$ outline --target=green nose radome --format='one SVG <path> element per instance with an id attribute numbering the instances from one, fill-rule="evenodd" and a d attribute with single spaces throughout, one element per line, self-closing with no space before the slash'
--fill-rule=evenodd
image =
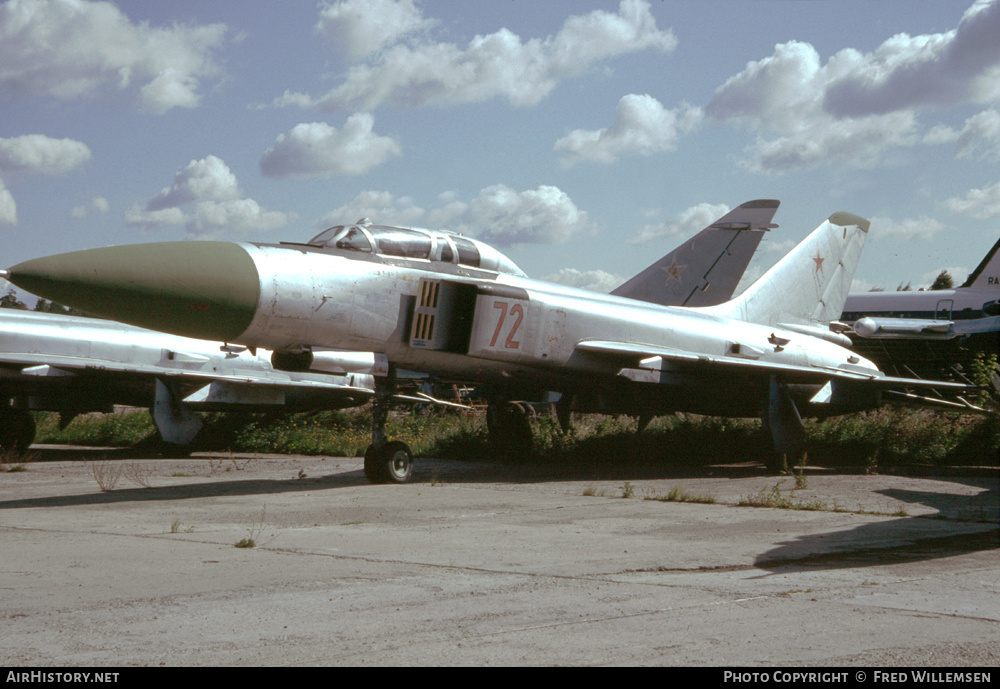
<path id="1" fill-rule="evenodd" d="M 224 242 L 192 242 L 138 244 L 78 251 L 25 261 L 10 268 L 7 280 L 32 294 L 102 317 L 167 333 L 218 341 L 232 341 L 247 329 L 257 309 L 260 295 L 260 278 L 252 258 L 239 244 Z"/>

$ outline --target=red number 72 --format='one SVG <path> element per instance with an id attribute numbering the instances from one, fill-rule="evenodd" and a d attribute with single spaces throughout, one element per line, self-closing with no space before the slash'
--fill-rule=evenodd
<path id="1" fill-rule="evenodd" d="M 522 306 L 519 303 L 510 308 L 510 315 L 516 318 L 508 336 L 505 341 L 504 347 L 510 349 L 519 348 L 520 342 L 513 339 L 523 319 L 524 314 Z M 495 301 L 493 306 L 501 311 L 496 329 L 490 343 L 490 347 L 494 347 L 500 335 L 505 320 L 508 314 L 508 306 L 506 302 L 499 301 Z"/>

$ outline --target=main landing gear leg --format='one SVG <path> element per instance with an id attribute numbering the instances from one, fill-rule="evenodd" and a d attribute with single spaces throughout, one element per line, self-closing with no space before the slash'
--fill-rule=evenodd
<path id="1" fill-rule="evenodd" d="M 385 426 L 396 390 L 396 367 L 390 364 L 388 374 L 384 377 L 376 376 L 372 411 L 373 417 L 372 443 L 366 451 L 364 462 L 365 476 L 373 483 L 395 483 L 400 484 L 408 482 L 411 477 L 413 468 L 413 456 L 411 450 L 405 443 L 398 441 L 387 441 L 385 435 Z"/>
<path id="2" fill-rule="evenodd" d="M 530 405 L 509 401 L 504 394 L 488 397 L 487 425 L 490 442 L 497 451 L 516 461 L 524 459 L 532 451 L 533 441 L 531 423 L 535 416 L 534 410 Z"/>
<path id="3" fill-rule="evenodd" d="M 18 453 L 25 452 L 32 443 L 36 433 L 35 422 L 27 410 L 8 406 L 4 401 L 0 401 L 0 451 Z"/>
<path id="4" fill-rule="evenodd" d="M 782 473 L 796 466 L 804 456 L 805 448 L 805 429 L 797 408 L 786 387 L 771 376 L 768 395 L 761 415 L 763 430 L 771 436 L 771 451 L 764 454 L 763 460 L 766 467 L 774 473 Z"/>

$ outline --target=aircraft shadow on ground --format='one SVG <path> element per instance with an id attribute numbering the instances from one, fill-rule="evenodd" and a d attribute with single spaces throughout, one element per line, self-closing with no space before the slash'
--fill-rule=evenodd
<path id="1" fill-rule="evenodd" d="M 955 528 L 937 533 L 929 533 L 920 527 L 919 521 L 927 517 L 908 517 L 886 522 L 864 524 L 848 531 L 809 535 L 796 538 L 758 556 L 754 563 L 756 567 L 775 573 L 802 572 L 812 570 L 847 569 L 866 567 L 879 567 L 951 557 L 983 551 L 1000 549 L 1000 529 L 993 525 L 981 523 L 963 523 Z M 885 543 L 898 543 L 892 546 L 880 545 Z M 908 542 L 899 542 L 909 536 Z M 924 534 L 916 538 L 911 534 Z"/>
<path id="2" fill-rule="evenodd" d="M 885 489 L 876 492 L 896 500 L 926 506 L 938 510 L 936 515 L 907 517 L 868 523 L 846 531 L 802 536 L 758 556 L 755 563 L 758 567 L 775 572 L 802 571 L 812 569 L 840 569 L 901 564 L 1000 549 L 1000 530 L 997 526 L 1000 509 L 1000 483 L 993 478 L 985 482 L 987 490 L 965 498 L 945 493 L 896 489 Z M 948 481 L 983 487 L 984 481 L 960 477 L 948 477 Z"/>
<path id="3" fill-rule="evenodd" d="M 624 462 L 608 468 L 583 462 L 580 466 L 563 463 L 513 463 L 485 460 L 470 461 L 418 459 L 411 484 L 429 483 L 439 480 L 459 480 L 464 483 L 532 483 L 574 480 L 629 480 L 702 477 L 719 473 L 721 467 L 681 466 L 643 462 Z M 361 469 L 302 478 L 274 479 L 249 478 L 220 480 L 217 475 L 201 476 L 196 483 L 162 486 L 117 488 L 107 491 L 0 501 L 0 510 L 39 507 L 61 507 L 151 501 L 163 501 L 225 496 L 261 495 L 367 486 L 369 482 Z M 90 451 L 76 448 L 39 450 L 34 461 L 114 462 L 161 458 L 157 453 L 140 454 L 130 450 Z M 724 468 L 728 477 L 767 475 L 762 467 L 735 466 Z M 219 461 L 218 457 L 198 457 L 188 461 Z"/>
<path id="4" fill-rule="evenodd" d="M 898 518 L 867 523 L 850 530 L 800 536 L 758 555 L 753 562 L 756 567 L 773 573 L 796 571 L 882 566 L 940 558 L 1000 548 L 1000 530 L 988 515 L 997 513 L 998 490 L 994 487 L 968 500 L 972 512 L 966 516 L 949 514 L 955 507 L 956 496 L 942 493 L 891 489 L 879 491 L 888 497 L 932 507 L 950 518 L 940 521 L 924 516 Z M 416 463 L 415 484 L 458 478 L 463 483 L 523 483 L 577 480 L 641 480 L 716 477 L 737 478 L 770 476 L 764 468 L 750 464 L 717 465 L 623 460 L 615 464 L 517 463 L 481 460 L 471 461 L 421 459 Z M 247 478 L 203 481 L 169 486 L 131 487 L 99 492 L 0 501 L 0 510 L 45 507 L 51 508 L 151 501 L 178 501 L 210 497 L 263 495 L 347 488 L 370 485 L 360 469 L 302 478 L 272 479 Z M 39 461 L 82 461 L 95 459 L 95 452 L 75 449 L 43 450 Z M 138 458 L 134 450 L 98 451 L 98 459 L 113 461 Z M 852 468 L 837 468 L 821 472 L 857 474 Z M 963 483 L 962 476 L 947 479 Z"/>

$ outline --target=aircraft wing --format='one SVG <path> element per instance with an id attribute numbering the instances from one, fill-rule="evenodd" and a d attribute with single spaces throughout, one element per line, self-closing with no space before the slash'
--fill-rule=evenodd
<path id="1" fill-rule="evenodd" d="M 3 352 L 0 356 L 0 364 L 10 364 L 22 366 L 21 373 L 25 375 L 48 375 L 48 370 L 55 369 L 66 372 L 88 372 L 157 377 L 183 381 L 209 383 L 215 381 L 229 383 L 339 391 L 373 395 L 372 389 L 321 380 L 320 374 L 307 378 L 272 370 L 223 369 L 218 371 L 195 370 L 160 366 L 135 362 L 121 362 L 103 359 L 50 354 Z"/>
<path id="2" fill-rule="evenodd" d="M 697 371 L 722 375 L 758 376 L 762 377 L 777 376 L 785 383 L 823 383 L 833 379 L 848 381 L 864 382 L 884 388 L 915 387 L 927 387 L 966 391 L 974 387 L 958 383 L 886 376 L 881 372 L 863 368 L 836 368 L 816 366 L 800 366 L 763 361 L 743 357 L 754 354 L 746 352 L 729 356 L 717 356 L 694 353 L 650 345 L 605 341 L 587 340 L 577 344 L 577 351 L 592 355 L 626 369 L 662 370 L 662 364 L 657 359 L 677 370 Z"/>

